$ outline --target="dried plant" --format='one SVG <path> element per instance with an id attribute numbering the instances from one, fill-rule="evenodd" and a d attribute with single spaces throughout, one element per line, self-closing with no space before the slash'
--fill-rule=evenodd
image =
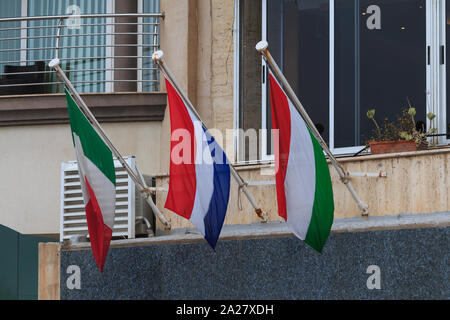
<path id="1" fill-rule="evenodd" d="M 373 135 L 369 141 L 369 142 L 380 141 L 389 141 L 404 140 L 409 141 L 414 140 L 419 149 L 428 148 L 427 135 L 436 133 L 436 129 L 432 128 L 426 133 L 425 130 L 424 123 L 421 128 L 418 124 L 417 126 L 415 119 L 416 113 L 416 109 L 412 107 L 408 99 L 409 108 L 403 109 L 401 114 L 398 118 L 396 122 L 391 122 L 385 117 L 383 124 L 380 126 L 375 119 L 376 110 L 374 109 L 368 110 L 367 117 L 373 121 L 375 125 Z M 436 116 L 432 113 L 428 113 L 427 117 L 432 123 Z"/>

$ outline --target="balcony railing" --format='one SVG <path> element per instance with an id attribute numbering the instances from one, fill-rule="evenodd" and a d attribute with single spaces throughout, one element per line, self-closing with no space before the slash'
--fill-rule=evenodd
<path id="1" fill-rule="evenodd" d="M 0 95 L 52 93 L 62 92 L 63 86 L 54 73 L 47 65 L 58 53 L 63 69 L 79 92 L 146 92 L 159 91 L 159 74 L 151 58 L 152 53 L 159 48 L 160 21 L 165 15 L 158 13 L 156 14 L 101 14 L 28 17 L 10 18 L 0 19 Z M 59 40 L 58 42 L 58 30 L 60 26 Z"/>

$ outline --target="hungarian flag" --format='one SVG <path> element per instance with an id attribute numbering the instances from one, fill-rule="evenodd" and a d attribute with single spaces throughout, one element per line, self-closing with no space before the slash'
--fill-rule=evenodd
<path id="1" fill-rule="evenodd" d="M 334 200 L 329 168 L 322 149 L 320 145 L 284 91 L 270 72 L 270 89 L 272 116 L 272 125 L 274 130 L 278 130 L 279 139 L 275 139 L 276 182 L 277 200 L 279 214 L 287 223 L 292 232 L 299 238 L 316 250 L 321 253 L 331 230 L 334 216 Z"/>
<path id="2" fill-rule="evenodd" d="M 166 80 L 166 85 L 170 111 L 171 133 L 171 145 L 170 166 L 169 189 L 165 207 L 190 221 L 205 238 L 211 247 L 215 249 L 224 221 L 228 205 L 230 189 L 230 168 L 225 153 L 198 119 L 185 104 L 170 82 Z"/>
<path id="3" fill-rule="evenodd" d="M 115 210 L 115 191 L 116 179 L 112 153 L 104 142 L 81 111 L 66 89 L 66 96 L 74 146 L 75 148 L 87 220 L 88 228 L 92 251 L 97 264 L 102 273 L 110 244 L 114 222 Z"/>

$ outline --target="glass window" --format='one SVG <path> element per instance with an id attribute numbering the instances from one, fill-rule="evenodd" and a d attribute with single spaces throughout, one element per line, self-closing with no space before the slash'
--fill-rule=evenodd
<path id="1" fill-rule="evenodd" d="M 10 68 L 7 66 L 20 65 L 21 55 L 20 49 L 21 43 L 20 39 L 21 33 L 20 27 L 22 22 L 0 22 L 0 61 L 4 62 L 0 64 L 0 84 L 6 87 L 0 87 L 0 94 L 8 94 L 11 92 L 11 88 L 6 86 L 11 84 L 13 79 L 10 79 L 11 75 L 8 78 L 4 73 L 6 69 Z M 21 1 L 16 0 L 14 1 L 0 1 L 0 18 L 11 18 L 21 16 Z"/>
<path id="2" fill-rule="evenodd" d="M 158 24 L 160 19 L 152 18 L 143 19 L 144 45 L 144 49 L 142 53 L 143 59 L 143 79 L 147 80 L 143 84 L 143 91 L 158 91 L 159 89 L 158 85 L 159 81 L 159 72 L 155 72 L 157 67 L 151 57 L 154 51 L 159 48 L 159 37 L 155 35 L 159 34 L 159 28 Z M 159 0 L 143 0 L 143 13 L 160 13 L 160 4 Z"/>
<path id="3" fill-rule="evenodd" d="M 424 0 L 363 0 L 357 1 L 335 0 L 335 113 L 335 139 L 334 144 L 336 148 L 365 145 L 370 138 L 373 127 L 366 114 L 369 109 L 376 109 L 376 117 L 381 121 L 385 118 L 396 120 L 403 109 L 408 107 L 408 99 L 417 111 L 416 121 L 425 121 L 426 111 L 426 13 Z"/>
<path id="4" fill-rule="evenodd" d="M 259 130 L 261 127 L 261 89 L 261 56 L 255 49 L 255 44 L 261 40 L 261 0 L 244 0 L 240 2 L 240 27 L 245 31 L 240 33 L 239 44 L 239 63 L 240 67 L 239 82 L 239 127 L 242 131 L 239 135 L 239 161 L 250 161 L 259 160 Z"/>
<path id="5" fill-rule="evenodd" d="M 446 62 L 448 67 L 450 60 L 450 0 L 446 0 L 445 6 L 446 8 L 445 18 L 446 24 L 445 23 L 446 40 Z M 446 88 L 447 92 L 446 107 L 446 127 L 447 139 L 450 139 L 450 70 L 447 69 L 446 76 Z"/>
<path id="6" fill-rule="evenodd" d="M 67 71 L 70 79 L 74 84 L 77 90 L 81 92 L 100 92 L 105 91 L 105 86 L 106 34 L 105 18 L 82 19 L 80 28 L 63 28 L 60 46 L 60 57 L 62 60 L 62 68 Z M 57 20 L 38 20 L 28 22 L 28 26 L 33 28 L 28 30 L 28 35 L 31 39 L 28 40 L 28 59 L 35 61 L 48 61 L 55 57 L 55 49 L 44 49 L 55 47 L 55 38 L 56 28 L 48 28 L 56 25 Z M 63 15 L 67 14 L 67 9 L 73 5 L 78 6 L 80 10 L 79 14 L 101 14 L 106 13 L 106 8 L 107 0 L 92 1 L 88 0 L 42 0 L 40 1 L 28 1 L 28 16 L 42 16 Z M 56 81 L 54 74 L 50 72 L 48 82 Z M 50 91 L 57 91 L 56 86 Z M 33 48 L 37 48 L 40 50 L 29 50 Z"/>
<path id="7" fill-rule="evenodd" d="M 267 0 L 267 37 L 272 55 L 302 103 L 311 118 L 318 128 L 324 138 L 328 143 L 329 132 L 329 0 L 304 1 L 280 0 Z M 266 111 L 268 116 L 267 126 L 269 130 L 271 126 L 270 97 L 268 98 Z M 267 150 L 273 151 L 271 147 Z M 271 140 L 267 142 L 271 145 Z"/>
<path id="8" fill-rule="evenodd" d="M 240 94 L 239 113 L 240 129 L 261 128 L 263 122 L 269 131 L 271 126 L 270 98 L 267 83 L 267 71 L 254 49 L 259 37 L 265 36 L 269 44 L 269 50 L 325 140 L 336 153 L 356 152 L 372 138 L 373 124 L 366 116 L 368 109 L 376 109 L 376 116 L 380 123 L 386 118 L 394 122 L 410 104 L 417 109 L 416 121 L 426 126 L 427 99 L 427 29 L 429 25 L 425 0 L 262 0 L 258 1 L 241 1 L 240 6 L 239 80 Z M 264 142 L 268 155 L 273 154 L 271 135 Z M 262 114 L 256 108 L 261 98 Z M 261 24 L 261 34 L 255 29 Z M 256 81 L 262 73 L 262 80 Z M 263 15 L 261 23 L 257 20 Z"/>
<path id="9" fill-rule="evenodd" d="M 62 28 L 59 57 L 62 63 L 62 67 L 79 92 L 143 91 L 159 91 L 159 75 L 151 58 L 151 54 L 159 47 L 159 18 L 83 18 L 78 26 L 69 27 L 69 19 L 63 21 L 66 27 Z M 1 23 L 0 28 L 17 28 L 0 31 L 0 71 L 2 75 L 0 79 L 0 94 L 12 94 L 11 88 L 15 88 L 13 94 L 61 92 L 61 86 L 56 84 L 57 80 L 54 72 L 47 67 L 46 63 L 55 57 L 58 19 L 41 19 L 18 22 Z M 112 13 L 114 6 L 119 13 L 159 13 L 160 8 L 159 0 L 145 0 L 138 2 L 143 5 L 137 9 L 137 2 L 106 0 L 93 1 L 89 0 L 12 0 L 10 1 L 0 1 L 0 17 L 41 16 L 100 14 Z M 141 36 L 137 36 L 136 31 L 143 32 Z M 8 75 L 4 76 L 6 66 Z"/>

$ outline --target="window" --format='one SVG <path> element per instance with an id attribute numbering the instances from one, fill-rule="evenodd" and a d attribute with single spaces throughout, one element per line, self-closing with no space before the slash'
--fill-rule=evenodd
<path id="1" fill-rule="evenodd" d="M 239 118 L 236 122 L 237 127 L 245 130 L 250 127 L 271 130 L 271 117 L 266 64 L 252 52 L 259 36 L 269 42 L 269 49 L 313 121 L 335 154 L 357 153 L 371 137 L 373 126 L 366 116 L 368 109 L 376 109 L 376 116 L 381 122 L 385 118 L 395 120 L 410 103 L 417 109 L 416 120 L 428 128 L 435 126 L 441 135 L 436 142 L 448 143 L 446 135 L 449 131 L 448 109 L 450 104 L 446 99 L 447 80 L 446 63 L 446 48 L 449 28 L 446 20 L 449 14 L 450 0 L 440 0 L 437 6 L 431 6 L 432 0 L 245 0 L 237 1 L 240 13 L 238 61 L 240 95 L 238 103 Z M 262 130 L 257 159 L 262 160 L 273 159 L 271 134 Z M 249 23 L 250 17 L 260 15 L 261 33 L 256 32 L 257 19 Z M 428 111 L 438 115 L 434 124 L 425 118 Z M 260 111 L 256 111 L 257 99 L 261 99 Z M 238 150 L 243 150 L 241 137 Z M 248 154 L 237 158 L 247 160 Z M 262 94 L 252 94 L 258 91 Z"/>
<path id="2" fill-rule="evenodd" d="M 156 69 L 150 57 L 152 52 L 159 46 L 159 18 L 138 18 L 138 25 L 135 18 L 117 18 L 93 17 L 80 20 L 81 25 L 62 29 L 59 55 L 63 68 L 77 89 L 81 92 L 144 91 L 157 91 L 159 87 Z M 61 92 L 54 73 L 45 66 L 55 56 L 55 43 L 58 19 L 40 19 L 25 21 L 0 23 L 0 94 L 44 93 Z M 149 13 L 159 13 L 159 0 L 141 0 L 134 2 L 123 0 L 43 0 L 39 1 L 25 0 L 13 0 L 11 1 L 0 1 L 0 18 L 18 17 L 55 16 L 77 14 Z M 69 20 L 63 21 L 67 27 Z M 34 83 L 25 87 L 24 83 Z"/>

